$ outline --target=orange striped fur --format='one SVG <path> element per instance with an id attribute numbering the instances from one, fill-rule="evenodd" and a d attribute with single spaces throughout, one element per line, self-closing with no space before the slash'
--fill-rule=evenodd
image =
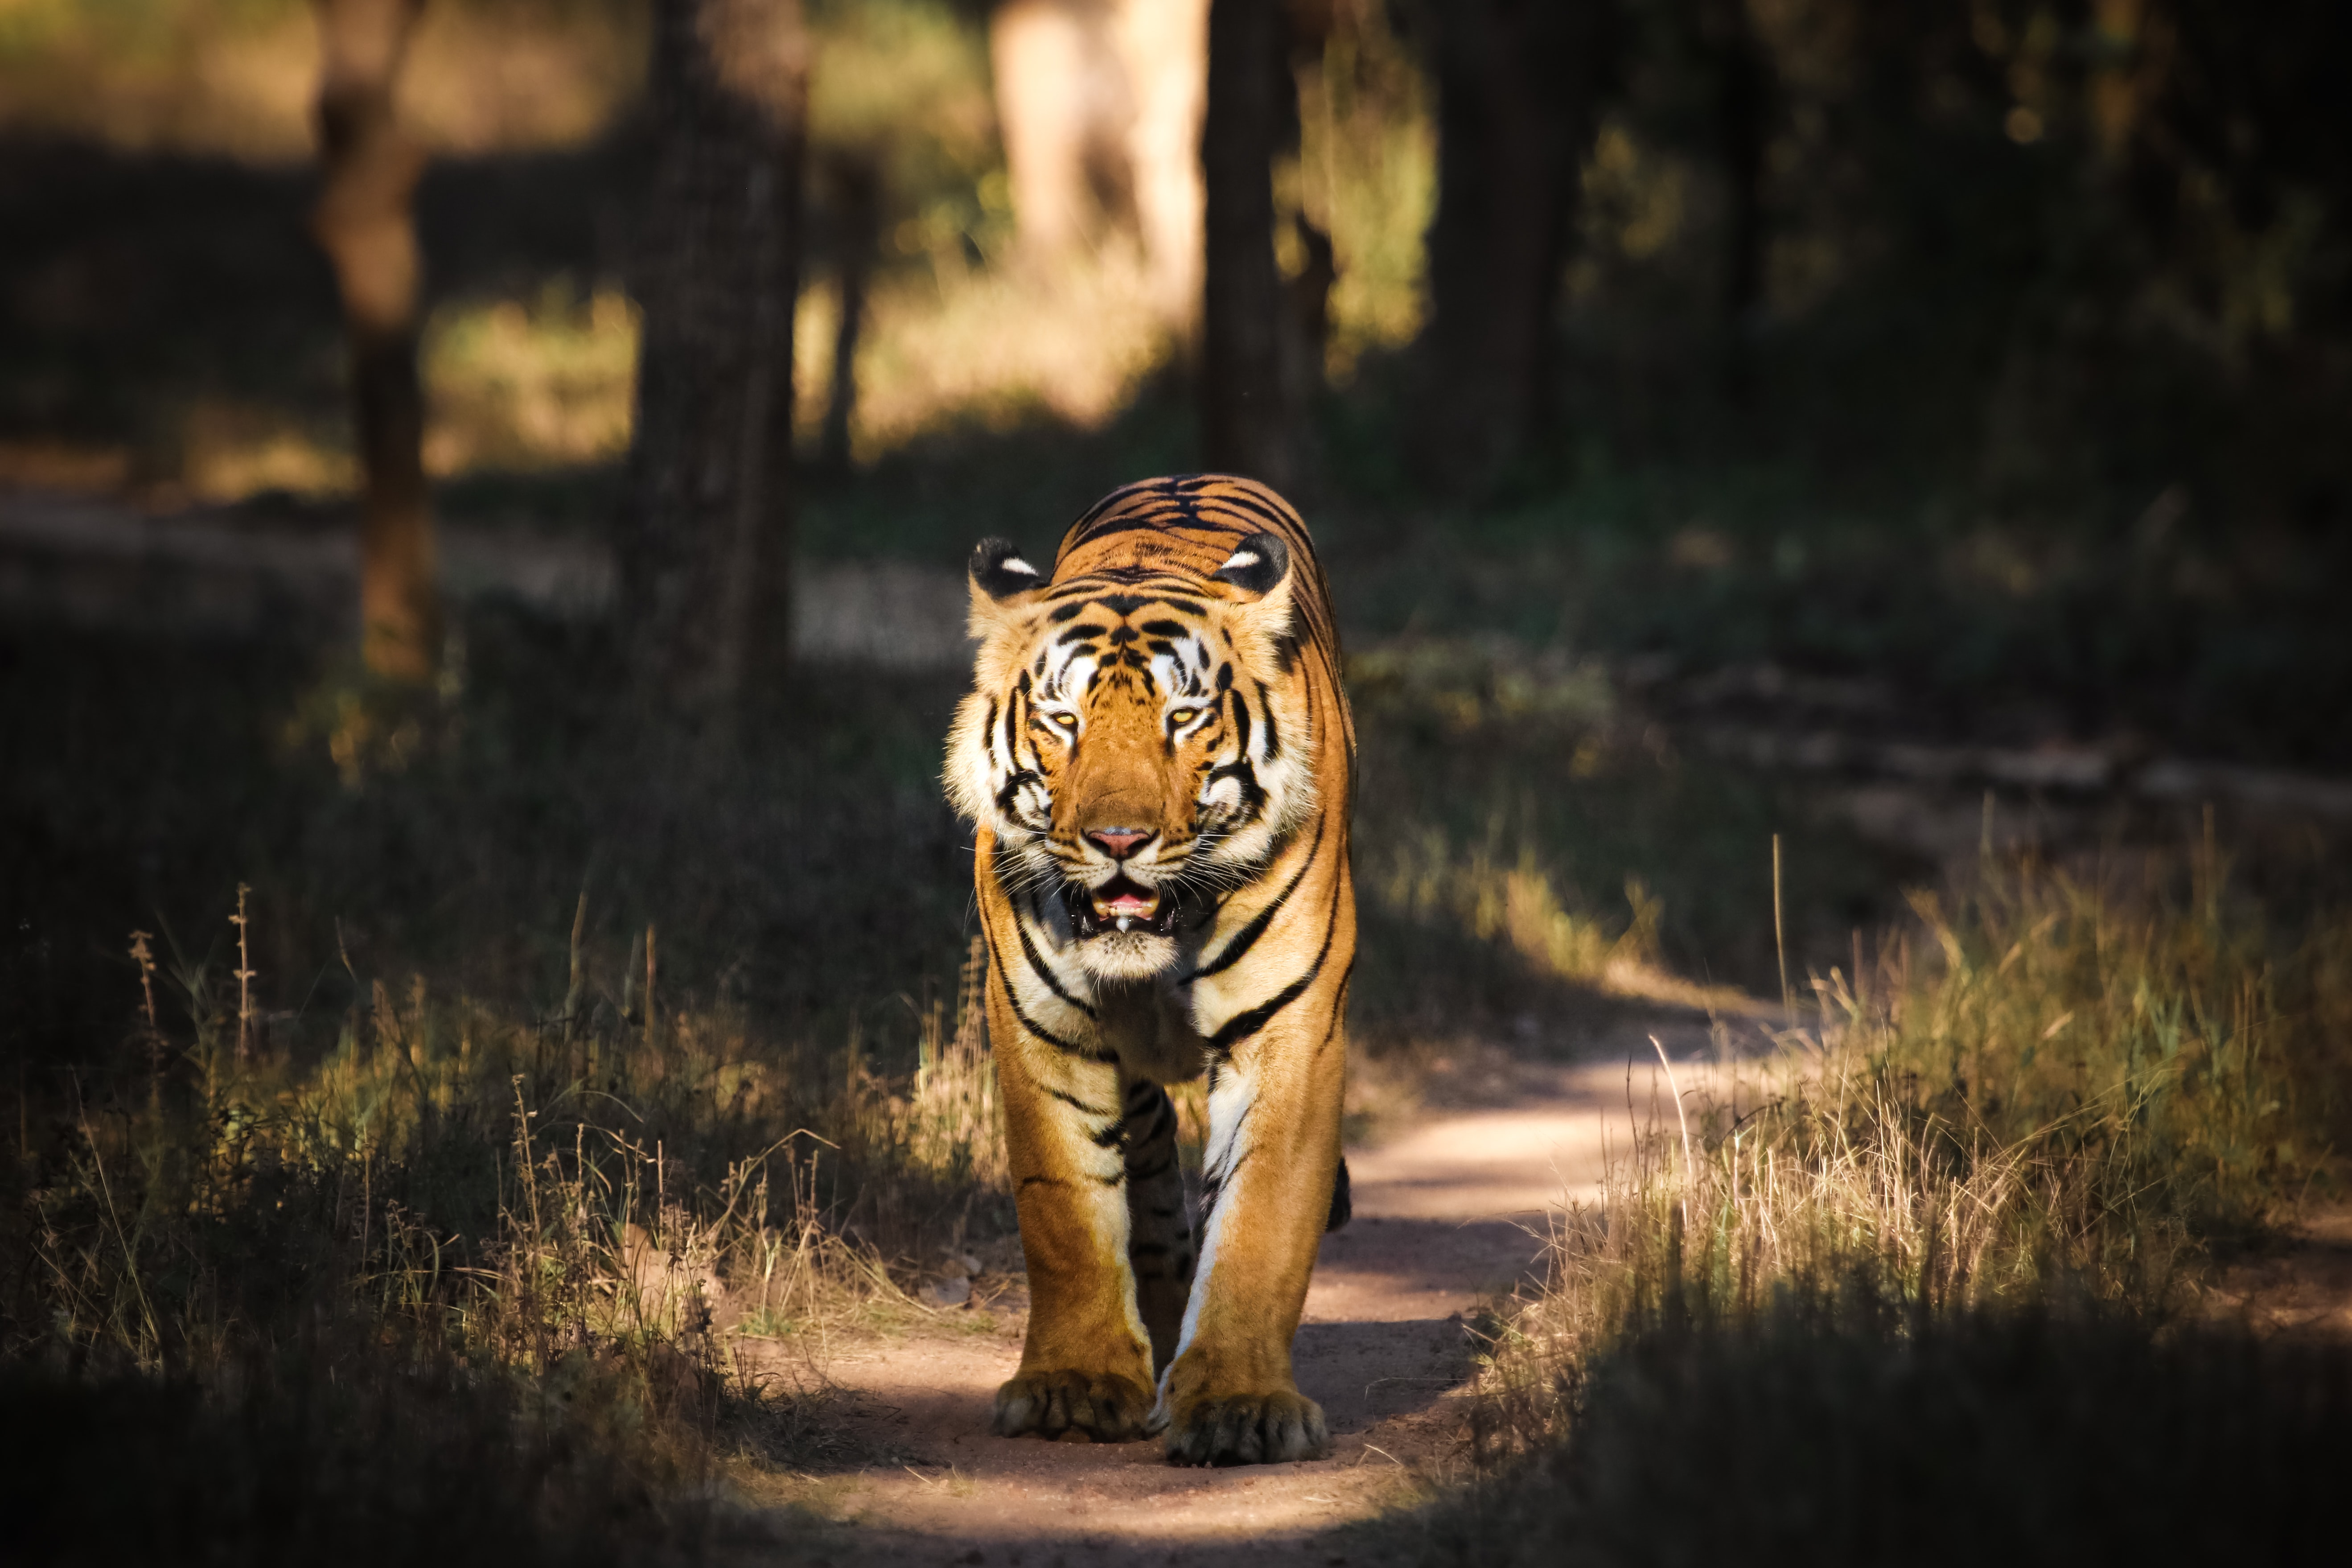
<path id="1" fill-rule="evenodd" d="M 1192 1463 L 1296 1460 L 1328 1450 L 1322 1411 L 1296 1389 L 1289 1354 L 1321 1231 L 1346 1216 L 1345 1171 L 1339 1156 L 1344 1008 L 1356 941 L 1349 842 L 1355 744 L 1325 582 L 1304 522 L 1277 494 L 1246 479 L 1185 475 L 1115 490 L 1071 526 L 1048 574 L 1001 541 L 983 542 L 971 559 L 975 679 L 949 739 L 949 797 L 976 825 L 974 879 L 988 955 L 988 1013 L 1033 1304 L 1022 1367 L 997 1394 L 996 1431 L 1124 1440 L 1162 1430 L 1170 1458 Z M 1162 1086 L 1207 1073 L 1210 1129 L 1197 1226 L 1176 1158 L 1174 1113 Z"/>

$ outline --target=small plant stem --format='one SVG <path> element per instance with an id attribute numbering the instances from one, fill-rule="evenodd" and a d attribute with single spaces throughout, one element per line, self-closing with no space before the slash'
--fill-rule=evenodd
<path id="1" fill-rule="evenodd" d="M 139 967 L 142 990 L 144 1024 L 151 1061 L 151 1110 L 160 1103 L 160 1083 L 163 1067 L 163 1043 L 159 1026 L 152 985 L 154 968 L 151 946 L 152 933 L 134 930 L 131 933 L 131 956 Z"/>
<path id="2" fill-rule="evenodd" d="M 649 922 L 646 928 L 645 941 L 646 971 L 645 975 L 644 1021 L 645 1037 L 649 1048 L 655 1038 L 656 1019 L 655 992 L 656 967 L 656 935 L 654 924 Z"/>
<path id="3" fill-rule="evenodd" d="M 249 959 L 247 905 L 248 886 L 241 882 L 237 888 L 237 909 L 232 919 L 238 931 L 239 968 L 235 972 L 239 983 L 238 1032 L 236 1058 L 241 1066 L 248 1058 L 252 1014 L 249 982 L 257 976 Z"/>
<path id="4" fill-rule="evenodd" d="M 85 1117 L 80 1124 L 84 1138 L 89 1144 L 111 1226 L 125 1257 L 126 1266 L 139 1306 L 159 1361 L 163 1352 L 162 1338 L 156 1318 L 145 1294 L 135 1254 L 121 1226 L 98 1144 Z"/>
<path id="5" fill-rule="evenodd" d="M 1782 883 L 1782 850 L 1780 835 L 1775 833 L 1771 838 L 1773 913 L 1780 982 L 1784 1015 L 1784 1027 L 1793 1010 L 1792 996 L 1789 983 L 1786 952 Z"/>
<path id="6" fill-rule="evenodd" d="M 1685 1165 L 1684 1180 L 1685 1190 L 1696 1178 L 1696 1168 L 1693 1159 L 1685 1113 L 1674 1068 L 1655 1034 L 1649 1037 L 1667 1076 L 1670 1090 L 1674 1094 Z M 1685 1226 L 1688 1223 L 1686 1195 L 1681 1202 Z"/>
<path id="7" fill-rule="evenodd" d="M 577 1038 L 579 1031 L 579 1014 L 583 997 L 584 978 L 583 973 L 583 946 L 587 902 L 586 889 L 584 885 L 579 895 L 570 937 L 568 985 L 563 1009 L 564 1037 L 568 1044 Z"/>

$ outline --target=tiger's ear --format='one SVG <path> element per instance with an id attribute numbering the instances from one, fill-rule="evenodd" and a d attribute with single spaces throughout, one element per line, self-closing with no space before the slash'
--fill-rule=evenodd
<path id="1" fill-rule="evenodd" d="M 1045 585 L 1046 580 L 1008 540 L 992 537 L 978 542 L 968 560 L 968 574 L 971 589 L 970 633 L 973 637 L 984 640 L 1013 619 L 1008 614 L 1027 604 L 1027 596 Z"/>
<path id="2" fill-rule="evenodd" d="M 1228 601 L 1232 621 L 1256 633 L 1270 650 L 1276 650 L 1290 638 L 1295 581 L 1290 550 L 1275 532 L 1259 532 L 1243 539 L 1211 579 L 1240 591 L 1240 598 Z"/>
<path id="3" fill-rule="evenodd" d="M 1211 579 L 1227 584 L 1253 596 L 1263 598 L 1288 578 L 1291 557 L 1286 544 L 1275 532 L 1258 532 L 1244 539 Z"/>
<path id="4" fill-rule="evenodd" d="M 1044 584 L 1045 580 L 1021 554 L 1019 548 L 1005 539 L 991 537 L 976 544 L 969 559 L 968 571 L 974 592 L 999 603 Z"/>

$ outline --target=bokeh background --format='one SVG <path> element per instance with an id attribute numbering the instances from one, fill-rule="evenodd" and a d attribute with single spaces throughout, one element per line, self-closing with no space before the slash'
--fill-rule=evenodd
<path id="1" fill-rule="evenodd" d="M 614 992 L 654 926 L 680 987 L 743 1003 L 784 1034 L 877 1027 L 913 1050 L 912 997 L 953 990 L 966 938 L 958 831 L 935 796 L 935 752 L 963 661 L 958 562 L 986 533 L 1045 548 L 1097 494 L 1133 477 L 1213 465 L 1265 474 L 1295 492 L 1324 542 L 1368 724 L 1363 873 L 1399 950 L 1359 998 L 1366 1038 L 1473 1016 L 1547 1031 L 1516 986 L 1596 968 L 1620 942 L 1686 980 L 1778 991 L 1780 967 L 1847 963 L 1916 886 L 1994 846 L 2075 858 L 2222 835 L 2262 889 L 2305 903 L 2338 887 L 2352 661 L 2337 604 L 2347 579 L 2352 187 L 2335 8 L 2146 0 L 1880 6 L 1852 0 L 1587 0 L 1555 5 L 1297 0 L 1216 41 L 1202 0 L 818 0 L 666 11 L 634 0 L 8 0 L 0 22 L 0 552 L 9 1039 L 37 1061 L 105 1058 L 130 1004 L 121 932 L 168 924 L 194 973 L 245 882 L 273 952 L 257 982 L 289 1021 L 374 962 L 540 1006 L 583 947 Z M 761 244 L 692 170 L 772 166 Z M 1772 837 L 1786 837 L 1783 932 L 1769 921 Z M 384 256 L 390 327 L 362 321 Z"/>

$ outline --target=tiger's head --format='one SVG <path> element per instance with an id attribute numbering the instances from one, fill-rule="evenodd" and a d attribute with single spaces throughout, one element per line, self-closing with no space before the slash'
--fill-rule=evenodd
<path id="1" fill-rule="evenodd" d="M 944 780 L 953 806 L 994 834 L 997 878 L 1013 898 L 1034 898 L 1041 916 L 1075 943 L 1084 970 L 1102 981 L 1141 979 L 1174 966 L 1185 934 L 1205 918 L 1219 890 L 1245 883 L 1316 804 L 1311 714 L 1292 624 L 1294 577 L 1288 547 L 1272 532 L 1247 537 L 1208 579 L 1127 569 L 1053 584 L 1003 540 L 982 541 L 971 557 L 971 631 L 979 643 L 973 690 L 961 701 L 950 736 Z"/>

